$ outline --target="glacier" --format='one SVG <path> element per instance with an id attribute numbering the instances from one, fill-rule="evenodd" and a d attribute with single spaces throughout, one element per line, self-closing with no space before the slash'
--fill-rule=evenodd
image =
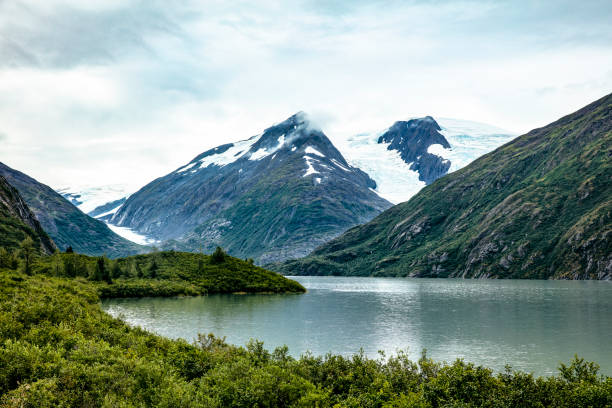
<path id="1" fill-rule="evenodd" d="M 375 191 L 382 197 L 395 204 L 406 201 L 427 185 L 419 179 L 419 172 L 410 169 L 411 163 L 404 162 L 397 150 L 387 150 L 389 143 L 378 143 L 378 138 L 388 130 L 383 131 L 363 133 L 333 140 L 351 166 L 360 168 L 368 174 L 377 184 Z M 439 145 L 431 145 L 427 151 L 451 162 L 449 172 L 455 171 L 465 166 L 477 158 L 508 142 L 517 136 L 513 133 L 487 124 L 472 121 L 446 118 L 434 118 L 442 129 L 440 133 L 445 137 L 451 146 L 451 150 Z"/>

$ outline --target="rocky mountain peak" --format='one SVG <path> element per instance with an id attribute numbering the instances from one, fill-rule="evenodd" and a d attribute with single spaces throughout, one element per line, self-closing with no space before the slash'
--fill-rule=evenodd
<path id="1" fill-rule="evenodd" d="M 378 144 L 388 144 L 387 149 L 398 151 L 401 157 L 406 163 L 410 164 L 411 169 L 419 173 L 419 179 L 429 184 L 448 172 L 451 162 L 429 150 L 435 150 L 437 144 L 444 149 L 451 149 L 450 144 L 440 132 L 441 128 L 437 122 L 430 116 L 425 117 L 396 122 L 384 133 L 378 139 Z M 434 149 L 429 149 L 434 145 Z"/>

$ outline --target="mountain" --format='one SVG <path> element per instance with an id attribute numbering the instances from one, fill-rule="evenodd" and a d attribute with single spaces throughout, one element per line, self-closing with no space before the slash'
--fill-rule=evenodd
<path id="1" fill-rule="evenodd" d="M 367 224 L 356 227 L 317 249 L 307 258 L 287 262 L 275 268 L 287 274 L 325 274 L 393 276 L 526 278 L 612 279 L 612 95 L 608 95 L 584 108 L 549 125 L 526 134 L 429 185 L 407 202 L 392 207 Z"/>
<path id="2" fill-rule="evenodd" d="M 29 236 L 35 242 L 36 246 L 40 248 L 42 253 L 49 254 L 53 253 L 56 248 L 54 244 L 45 232 L 38 221 L 17 190 L 12 186 L 8 182 L 3 176 L 0 176 L 0 247 L 7 249 L 13 249 L 18 248 L 21 241 Z"/>
<path id="3" fill-rule="evenodd" d="M 399 152 L 400 156 L 406 163 L 410 163 L 410 169 L 418 172 L 420 180 L 429 184 L 447 172 L 450 168 L 450 161 L 438 155 L 427 152 L 431 145 L 439 145 L 446 150 L 451 148 L 449 143 L 439 131 L 443 130 L 432 117 L 428 116 L 424 118 L 396 122 L 384 133 L 378 139 L 378 144 L 387 144 L 387 150 L 394 150 Z"/>
<path id="4" fill-rule="evenodd" d="M 143 252 L 146 248 L 122 238 L 113 232 L 102 222 L 89 217 L 51 188 L 20 172 L 0 163 L 0 173 L 11 185 L 15 187 L 36 216 L 43 228 L 48 233 L 59 248 L 63 250 L 70 245 L 77 252 L 89 255 L 106 255 L 112 257 L 130 255 Z"/>
<path id="5" fill-rule="evenodd" d="M 267 129 L 260 135 L 235 143 L 226 144 L 204 152 L 177 170 L 148 184 L 129 198 L 112 217 L 111 223 L 160 240 L 172 240 L 161 247 L 185 250 L 210 250 L 219 244 L 234 256 L 255 258 L 260 264 L 306 255 L 317 246 L 335 237 L 352 226 L 368 221 L 392 204 L 372 191 L 377 185 L 366 173 L 349 165 L 323 132 L 312 125 L 305 113 L 298 113 L 284 121 Z"/>
<path id="6" fill-rule="evenodd" d="M 350 164 L 363 170 L 377 183 L 376 191 L 384 198 L 394 203 L 398 203 L 406 201 L 428 184 L 449 172 L 455 171 L 516 137 L 509 132 L 493 126 L 476 122 L 444 118 L 435 118 L 427 117 L 395 122 L 391 127 L 379 132 L 361 133 L 345 139 L 334 140 L 339 149 Z"/>

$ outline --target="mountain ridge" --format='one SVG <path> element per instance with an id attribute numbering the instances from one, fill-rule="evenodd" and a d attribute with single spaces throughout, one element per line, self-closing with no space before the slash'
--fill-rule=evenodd
<path id="1" fill-rule="evenodd" d="M 14 249 L 18 248 L 20 242 L 27 237 L 31 238 L 44 254 L 51 254 L 56 250 L 56 246 L 43 229 L 33 213 L 16 189 L 0 174 L 0 247 L 7 249 Z"/>
<path id="2" fill-rule="evenodd" d="M 351 229 L 341 236 L 318 248 L 306 258 L 276 265 L 275 269 L 287 274 L 328 274 L 389 276 L 608 279 L 612 277 L 611 219 L 612 203 L 610 158 L 612 154 L 612 94 L 607 96 L 544 127 L 532 131 L 479 158 L 467 166 L 435 181 L 407 202 L 394 206 L 368 223 Z"/>
<path id="3" fill-rule="evenodd" d="M 4 176 L 19 192 L 46 232 L 60 249 L 70 246 L 77 252 L 89 255 L 106 255 L 110 257 L 114 257 L 137 254 L 146 251 L 144 247 L 124 239 L 113 232 L 101 221 L 93 219 L 82 212 L 71 203 L 51 188 L 37 181 L 31 177 L 0 162 L 0 175 Z"/>

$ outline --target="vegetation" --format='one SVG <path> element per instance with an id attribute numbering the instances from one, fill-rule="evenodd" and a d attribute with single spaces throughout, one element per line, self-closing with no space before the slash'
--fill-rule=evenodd
<path id="1" fill-rule="evenodd" d="M 322 357 L 306 355 L 298 359 L 291 359 L 285 346 L 270 352 L 255 340 L 245 348 L 232 346 L 211 335 L 201 336 L 194 344 L 162 338 L 137 328 L 131 328 L 101 311 L 96 285 L 81 277 L 70 279 L 42 275 L 28 276 L 20 272 L 0 270 L 0 407 L 8 407 L 361 407 L 599 407 L 612 406 L 612 378 L 598 375 L 597 366 L 577 358 L 568 365 L 561 367 L 557 377 L 535 378 L 530 374 L 508 371 L 500 374 L 459 360 L 451 364 L 438 364 L 424 356 L 417 362 L 412 362 L 402 353 L 387 359 L 370 359 L 358 354 L 350 358 L 333 355 Z"/>
<path id="2" fill-rule="evenodd" d="M 253 293 L 278 293 L 291 292 L 300 293 L 306 291 L 301 285 L 278 274 L 258 267 L 248 262 L 226 255 L 220 247 L 213 255 L 208 255 L 170 251 L 146 254 L 112 260 L 102 257 L 91 257 L 72 252 L 58 253 L 51 256 L 33 258 L 27 261 L 22 257 L 22 268 L 31 273 L 51 276 L 73 278 L 79 277 L 91 281 L 94 286 L 98 288 L 99 295 L 104 298 L 129 297 L 195 295 L 215 293 L 232 293 L 236 292 Z"/>
<path id="3" fill-rule="evenodd" d="M 612 243 L 612 101 L 612 94 L 545 127 L 531 131 L 455 172 L 439 179 L 422 190 L 409 201 L 393 207 L 366 224 L 352 229 L 317 249 L 306 258 L 288 262 L 272 267 L 284 274 L 314 274 L 395 276 L 589 279 L 612 279 Z"/>

